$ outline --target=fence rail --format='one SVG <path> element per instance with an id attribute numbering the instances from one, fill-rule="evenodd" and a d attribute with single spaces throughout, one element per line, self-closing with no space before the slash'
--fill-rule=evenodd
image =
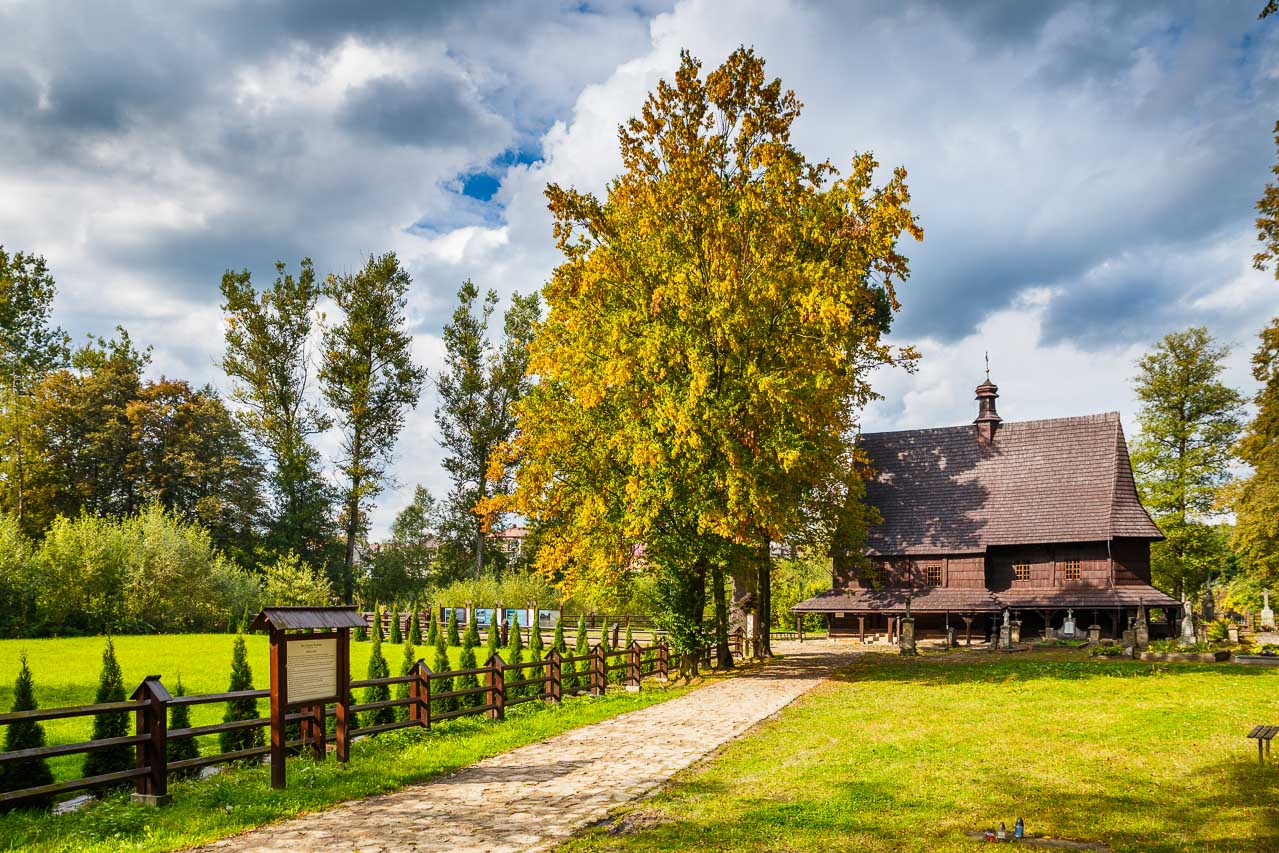
<path id="1" fill-rule="evenodd" d="M 507 708 L 533 701 L 560 702 L 563 697 L 586 693 L 602 696 L 610 682 L 620 680 L 627 690 L 637 690 L 646 676 L 668 681 L 672 671 L 687 672 L 697 662 L 710 663 L 710 649 L 702 649 L 679 656 L 672 653 L 663 637 L 646 646 L 635 640 L 629 647 L 607 651 L 599 644 L 583 655 L 563 655 L 554 649 L 543 659 L 508 664 L 496 653 L 482 667 L 434 672 L 420 659 L 408 675 L 350 681 L 351 689 L 408 684 L 408 697 L 355 704 L 353 694 L 335 707 L 316 705 L 293 708 L 285 716 L 286 723 L 300 723 L 302 738 L 287 742 L 287 747 L 307 749 L 321 759 L 328 749 L 327 717 L 339 717 L 339 745 L 343 736 L 340 722 L 347 719 L 351 736 L 360 737 L 408 727 L 430 728 L 434 723 L 480 713 L 494 720 L 504 719 Z M 0 793 L 0 804 L 80 790 L 110 787 L 133 781 L 135 799 L 154 804 L 167 802 L 170 777 L 213 765 L 256 759 L 271 752 L 267 744 L 168 762 L 169 742 L 270 727 L 269 716 L 170 730 L 169 708 L 270 697 L 270 690 L 249 690 L 172 697 L 158 675 L 146 676 L 130 700 L 0 714 L 0 725 L 111 713 L 134 713 L 136 734 L 0 753 L 0 767 L 15 762 L 86 753 L 106 749 L 132 746 L 137 754 L 135 768 Z M 360 727 L 356 713 L 408 707 L 407 719 Z M 460 677 L 475 677 L 481 684 L 469 687 L 457 686 Z M 739 658 L 744 644 L 738 634 L 732 647 Z"/>

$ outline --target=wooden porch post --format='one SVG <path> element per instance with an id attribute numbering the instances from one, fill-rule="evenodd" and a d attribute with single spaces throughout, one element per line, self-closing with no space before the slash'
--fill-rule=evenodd
<path id="1" fill-rule="evenodd" d="M 865 644 L 865 615 L 863 614 L 858 615 L 859 631 L 859 641 L 863 644 Z"/>
<path id="2" fill-rule="evenodd" d="M 969 615 L 965 615 L 961 617 L 966 625 L 965 636 L 965 646 L 971 646 L 971 641 L 973 616 Z"/>

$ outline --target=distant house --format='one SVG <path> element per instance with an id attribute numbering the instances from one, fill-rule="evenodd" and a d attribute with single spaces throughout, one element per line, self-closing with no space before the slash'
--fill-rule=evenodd
<path id="1" fill-rule="evenodd" d="M 530 532 L 527 528 L 519 526 L 512 526 L 491 535 L 491 539 L 496 542 L 497 546 L 502 552 L 512 556 L 518 555 Z"/>
<path id="2" fill-rule="evenodd" d="M 875 473 L 867 484 L 866 501 L 880 511 L 884 522 L 870 527 L 865 555 L 835 555 L 832 590 L 798 604 L 791 612 L 826 614 L 833 635 L 891 631 L 894 620 L 910 609 L 919 635 L 939 631 L 946 625 L 988 631 L 1005 608 L 1023 621 L 1023 633 L 1060 627 L 1071 610 L 1081 632 L 1096 621 L 1105 633 L 1117 637 L 1140 606 L 1160 608 L 1174 620 L 1181 603 L 1151 586 L 1149 544 L 1164 537 L 1140 503 L 1118 413 L 1004 423 L 996 411 L 997 386 L 987 380 L 976 388 L 979 413 L 972 425 L 864 434 L 859 441 Z"/>

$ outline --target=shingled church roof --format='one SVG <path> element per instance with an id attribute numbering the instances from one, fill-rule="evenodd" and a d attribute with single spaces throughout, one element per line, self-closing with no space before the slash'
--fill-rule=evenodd
<path id="1" fill-rule="evenodd" d="M 876 474 L 867 485 L 867 501 L 878 508 L 885 521 L 870 528 L 867 545 L 873 555 L 983 552 L 988 546 L 1100 541 L 1118 537 L 1164 538 L 1138 499 L 1128 452 L 1118 412 L 1099 415 L 997 424 L 993 439 L 982 440 L 980 425 L 862 434 L 860 442 Z"/>

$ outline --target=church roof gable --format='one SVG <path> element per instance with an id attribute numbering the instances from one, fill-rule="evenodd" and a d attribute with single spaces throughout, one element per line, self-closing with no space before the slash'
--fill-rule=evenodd
<path id="1" fill-rule="evenodd" d="M 872 554 L 973 553 L 991 546 L 1108 540 L 1115 537 L 1163 538 L 1140 503 L 1118 414 L 1114 413 L 1000 424 L 992 442 L 979 441 L 975 426 L 968 426 L 862 434 L 860 443 L 876 474 L 867 485 L 867 500 L 879 509 L 885 522 L 871 527 L 867 543 Z"/>

